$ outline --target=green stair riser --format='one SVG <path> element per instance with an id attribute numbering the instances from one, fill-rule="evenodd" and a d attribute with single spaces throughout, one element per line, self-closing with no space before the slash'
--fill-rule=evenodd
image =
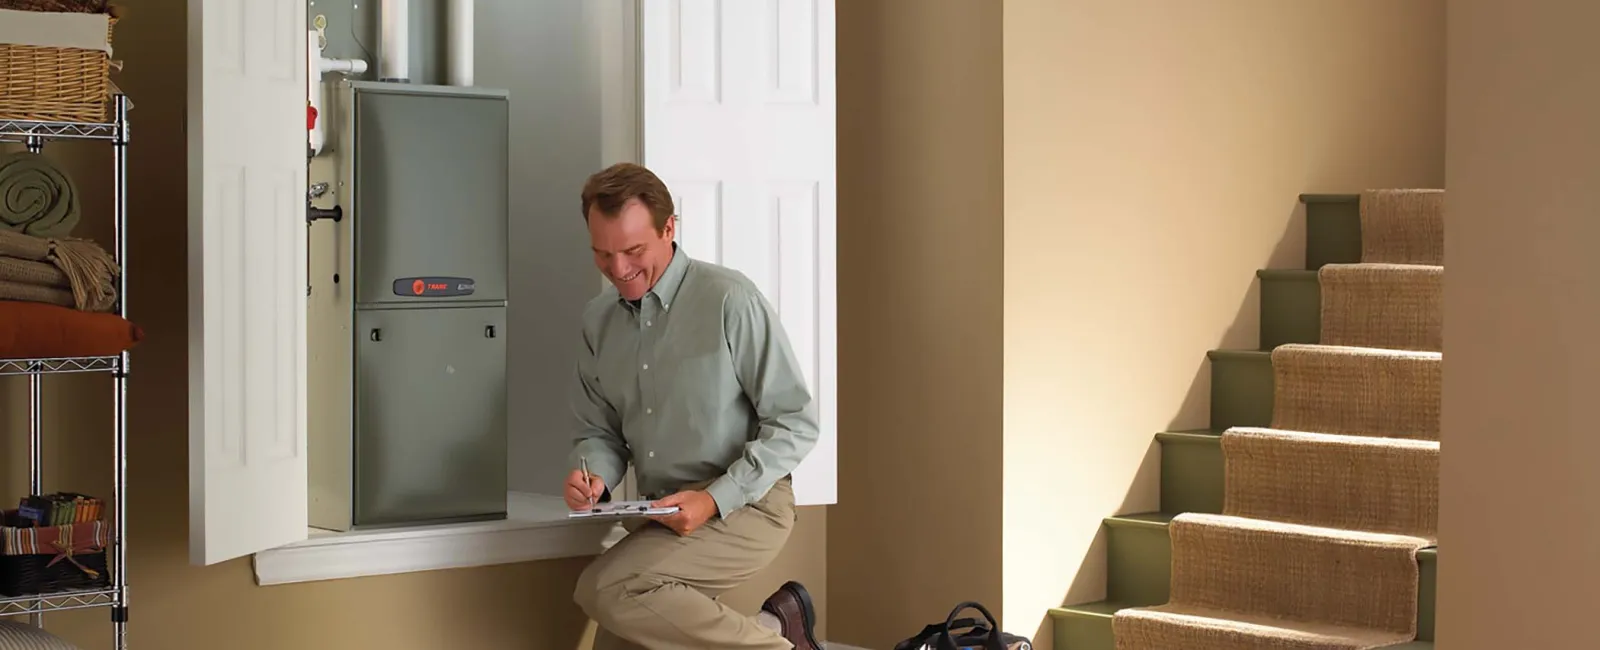
<path id="1" fill-rule="evenodd" d="M 1436 548 L 1425 551 L 1419 556 L 1420 562 L 1418 632 L 1418 640 L 1432 642 L 1435 638 L 1437 590 L 1438 552 Z"/>
<path id="2" fill-rule="evenodd" d="M 1107 521 L 1107 600 L 1134 605 L 1153 605 L 1165 602 L 1170 591 L 1171 560 L 1170 541 L 1165 525 L 1146 522 L 1129 523 L 1124 520 L 1112 519 Z"/>
<path id="3" fill-rule="evenodd" d="M 1180 513 L 1185 512 L 1218 513 L 1222 512 L 1224 485 L 1224 465 L 1219 436 L 1215 434 L 1162 433 L 1156 437 L 1161 449 L 1160 474 L 1160 507 L 1163 512 Z"/>
<path id="4" fill-rule="evenodd" d="M 1171 556 L 1170 538 L 1166 526 L 1151 520 L 1166 515 L 1138 515 L 1130 517 L 1108 518 L 1105 523 L 1108 535 L 1107 601 L 1117 603 L 1119 607 L 1131 607 L 1157 605 L 1167 602 L 1170 592 Z M 1420 553 L 1418 640 L 1432 641 L 1434 632 L 1437 570 L 1437 552 L 1430 548 Z M 1083 643 L 1082 632 L 1088 625 L 1082 621 L 1076 621 L 1060 631 L 1079 630 L 1073 634 L 1078 644 Z M 1069 607 L 1054 613 L 1058 623 L 1067 618 L 1097 618 L 1093 616 L 1082 616 Z M 1068 649 L 1099 647 L 1090 645 L 1068 645 Z M 1110 635 L 1110 624 L 1106 618 L 1104 634 Z M 1063 638 L 1057 634 L 1058 643 Z"/>
<path id="5" fill-rule="evenodd" d="M 1298 270 L 1262 270 L 1257 273 L 1260 285 L 1259 303 L 1260 317 L 1260 349 L 1269 350 L 1287 343 L 1318 343 L 1320 339 L 1320 285 L 1316 271 Z"/>
<path id="6" fill-rule="evenodd" d="M 1115 650 L 1115 645 L 1111 612 L 1099 613 L 1092 615 L 1057 615 L 1052 611 L 1052 633 L 1054 650 Z"/>
<path id="7" fill-rule="evenodd" d="M 1219 431 L 1236 426 L 1270 427 L 1272 417 L 1274 377 L 1269 353 L 1261 351 L 1237 351 L 1215 350 L 1208 353 L 1211 371 L 1210 404 L 1210 428 Z"/>
<path id="8" fill-rule="evenodd" d="M 1358 263 L 1361 256 L 1361 232 L 1358 194 L 1330 195 L 1307 194 L 1300 197 L 1305 206 L 1306 222 L 1305 268 L 1314 270 L 1331 263 Z"/>

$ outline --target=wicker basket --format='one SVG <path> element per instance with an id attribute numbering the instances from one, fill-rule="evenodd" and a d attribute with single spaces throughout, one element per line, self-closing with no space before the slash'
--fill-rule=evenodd
<path id="1" fill-rule="evenodd" d="M 103 520 L 57 526 L 27 529 L 0 527 L 0 578 L 0 597 L 13 597 L 107 588 L 111 585 L 106 547 L 109 542 L 109 532 Z M 31 533 L 40 545 L 52 547 L 31 549 L 45 552 L 21 553 L 6 544 L 16 539 L 19 533 Z M 67 540 L 72 553 L 62 552 L 56 542 Z"/>
<path id="2" fill-rule="evenodd" d="M 85 49 L 0 44 L 0 120 L 103 122 L 107 119 L 110 91 L 110 60 L 103 51 Z M 108 40 L 118 19 L 114 11 L 108 22 Z"/>

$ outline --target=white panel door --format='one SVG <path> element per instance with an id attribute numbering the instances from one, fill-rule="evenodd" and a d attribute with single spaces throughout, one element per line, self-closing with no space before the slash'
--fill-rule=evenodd
<path id="1" fill-rule="evenodd" d="M 307 80 L 305 0 L 190 0 L 188 4 L 188 100 L 186 122 L 189 161 L 188 234 L 190 373 L 190 555 L 194 564 L 212 564 L 303 539 L 307 533 L 305 228 Z"/>
<path id="2" fill-rule="evenodd" d="M 836 503 L 835 25 L 834 0 L 645 0 L 641 6 L 643 164 L 655 171 L 672 188 L 679 211 L 679 240 L 689 255 L 738 269 L 752 278 L 778 309 L 819 406 L 823 434 L 816 448 L 795 474 L 796 497 L 803 506 Z"/>

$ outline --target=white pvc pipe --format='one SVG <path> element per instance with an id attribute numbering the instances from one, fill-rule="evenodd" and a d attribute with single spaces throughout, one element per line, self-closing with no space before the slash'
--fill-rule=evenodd
<path id="1" fill-rule="evenodd" d="M 308 143 L 309 156 L 314 157 L 322 152 L 324 141 L 323 127 L 325 116 L 323 115 L 321 61 L 317 30 L 309 30 L 307 38 L 307 95 L 308 107 L 318 113 L 312 126 L 308 131 Z"/>
<path id="2" fill-rule="evenodd" d="M 320 59 L 320 70 L 321 74 L 338 73 L 350 75 L 358 75 L 366 72 L 368 68 L 367 61 L 359 59 Z"/>
<path id="3" fill-rule="evenodd" d="M 367 72 L 368 62 L 360 59 L 330 59 L 322 57 L 316 30 L 310 30 L 308 34 L 307 63 L 307 89 L 308 105 L 317 112 L 317 116 L 308 134 L 309 155 L 313 157 L 322 153 L 326 142 L 327 121 L 332 117 L 326 109 L 324 103 L 325 82 L 323 76 L 330 73 L 357 75 Z"/>
<path id="4" fill-rule="evenodd" d="M 409 27 L 410 8 L 408 0 L 383 0 L 380 8 L 381 34 L 379 70 L 379 79 L 383 81 L 409 81 L 410 62 Z"/>
<path id="5" fill-rule="evenodd" d="M 472 86 L 474 82 L 474 50 L 475 46 L 474 29 L 474 0 L 448 0 L 447 31 L 447 84 L 454 86 Z"/>

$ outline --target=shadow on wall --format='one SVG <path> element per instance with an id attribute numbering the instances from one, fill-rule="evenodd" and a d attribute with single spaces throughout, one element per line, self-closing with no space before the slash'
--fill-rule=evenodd
<path id="1" fill-rule="evenodd" d="M 1253 272 L 1241 275 L 1241 282 L 1246 288 L 1236 315 L 1218 338 L 1214 349 L 1233 350 L 1261 350 L 1261 279 Z M 1104 598 L 1107 576 L 1107 532 L 1100 522 L 1095 522 L 1093 540 L 1060 604 L 1065 605 L 1097 601 Z M 1210 428 L 1211 364 L 1200 350 L 1196 352 L 1201 358 L 1192 383 L 1181 404 L 1170 420 L 1166 431 L 1177 431 Z M 1305 207 L 1297 197 L 1285 220 L 1282 234 L 1260 269 L 1303 269 L 1305 265 Z M 1147 494 L 1140 486 L 1155 486 L 1158 494 L 1161 468 L 1161 446 L 1151 431 L 1151 442 L 1119 507 L 1105 516 L 1111 516 L 1153 511 L 1160 508 L 1159 502 L 1153 506 L 1140 495 Z M 1035 646 L 1043 647 L 1051 641 L 1052 621 L 1047 617 L 1034 632 Z"/>
<path id="2" fill-rule="evenodd" d="M 1260 350 L 1260 306 L 1261 284 L 1253 269 L 1250 273 L 1240 275 L 1240 284 L 1245 290 L 1236 315 L 1218 339 L 1214 349 L 1239 350 Z M 1207 428 L 1210 421 L 1211 365 L 1204 354 L 1209 350 L 1197 350 L 1193 353 L 1199 360 L 1191 386 L 1167 426 L 1168 431 Z M 1305 253 L 1305 207 L 1296 196 L 1285 220 L 1283 233 L 1260 269 L 1299 269 L 1304 267 Z M 1146 465 L 1152 462 L 1159 464 L 1159 452 L 1152 458 L 1146 458 Z M 1140 476 L 1147 474 L 1148 467 L 1141 466 Z"/>

